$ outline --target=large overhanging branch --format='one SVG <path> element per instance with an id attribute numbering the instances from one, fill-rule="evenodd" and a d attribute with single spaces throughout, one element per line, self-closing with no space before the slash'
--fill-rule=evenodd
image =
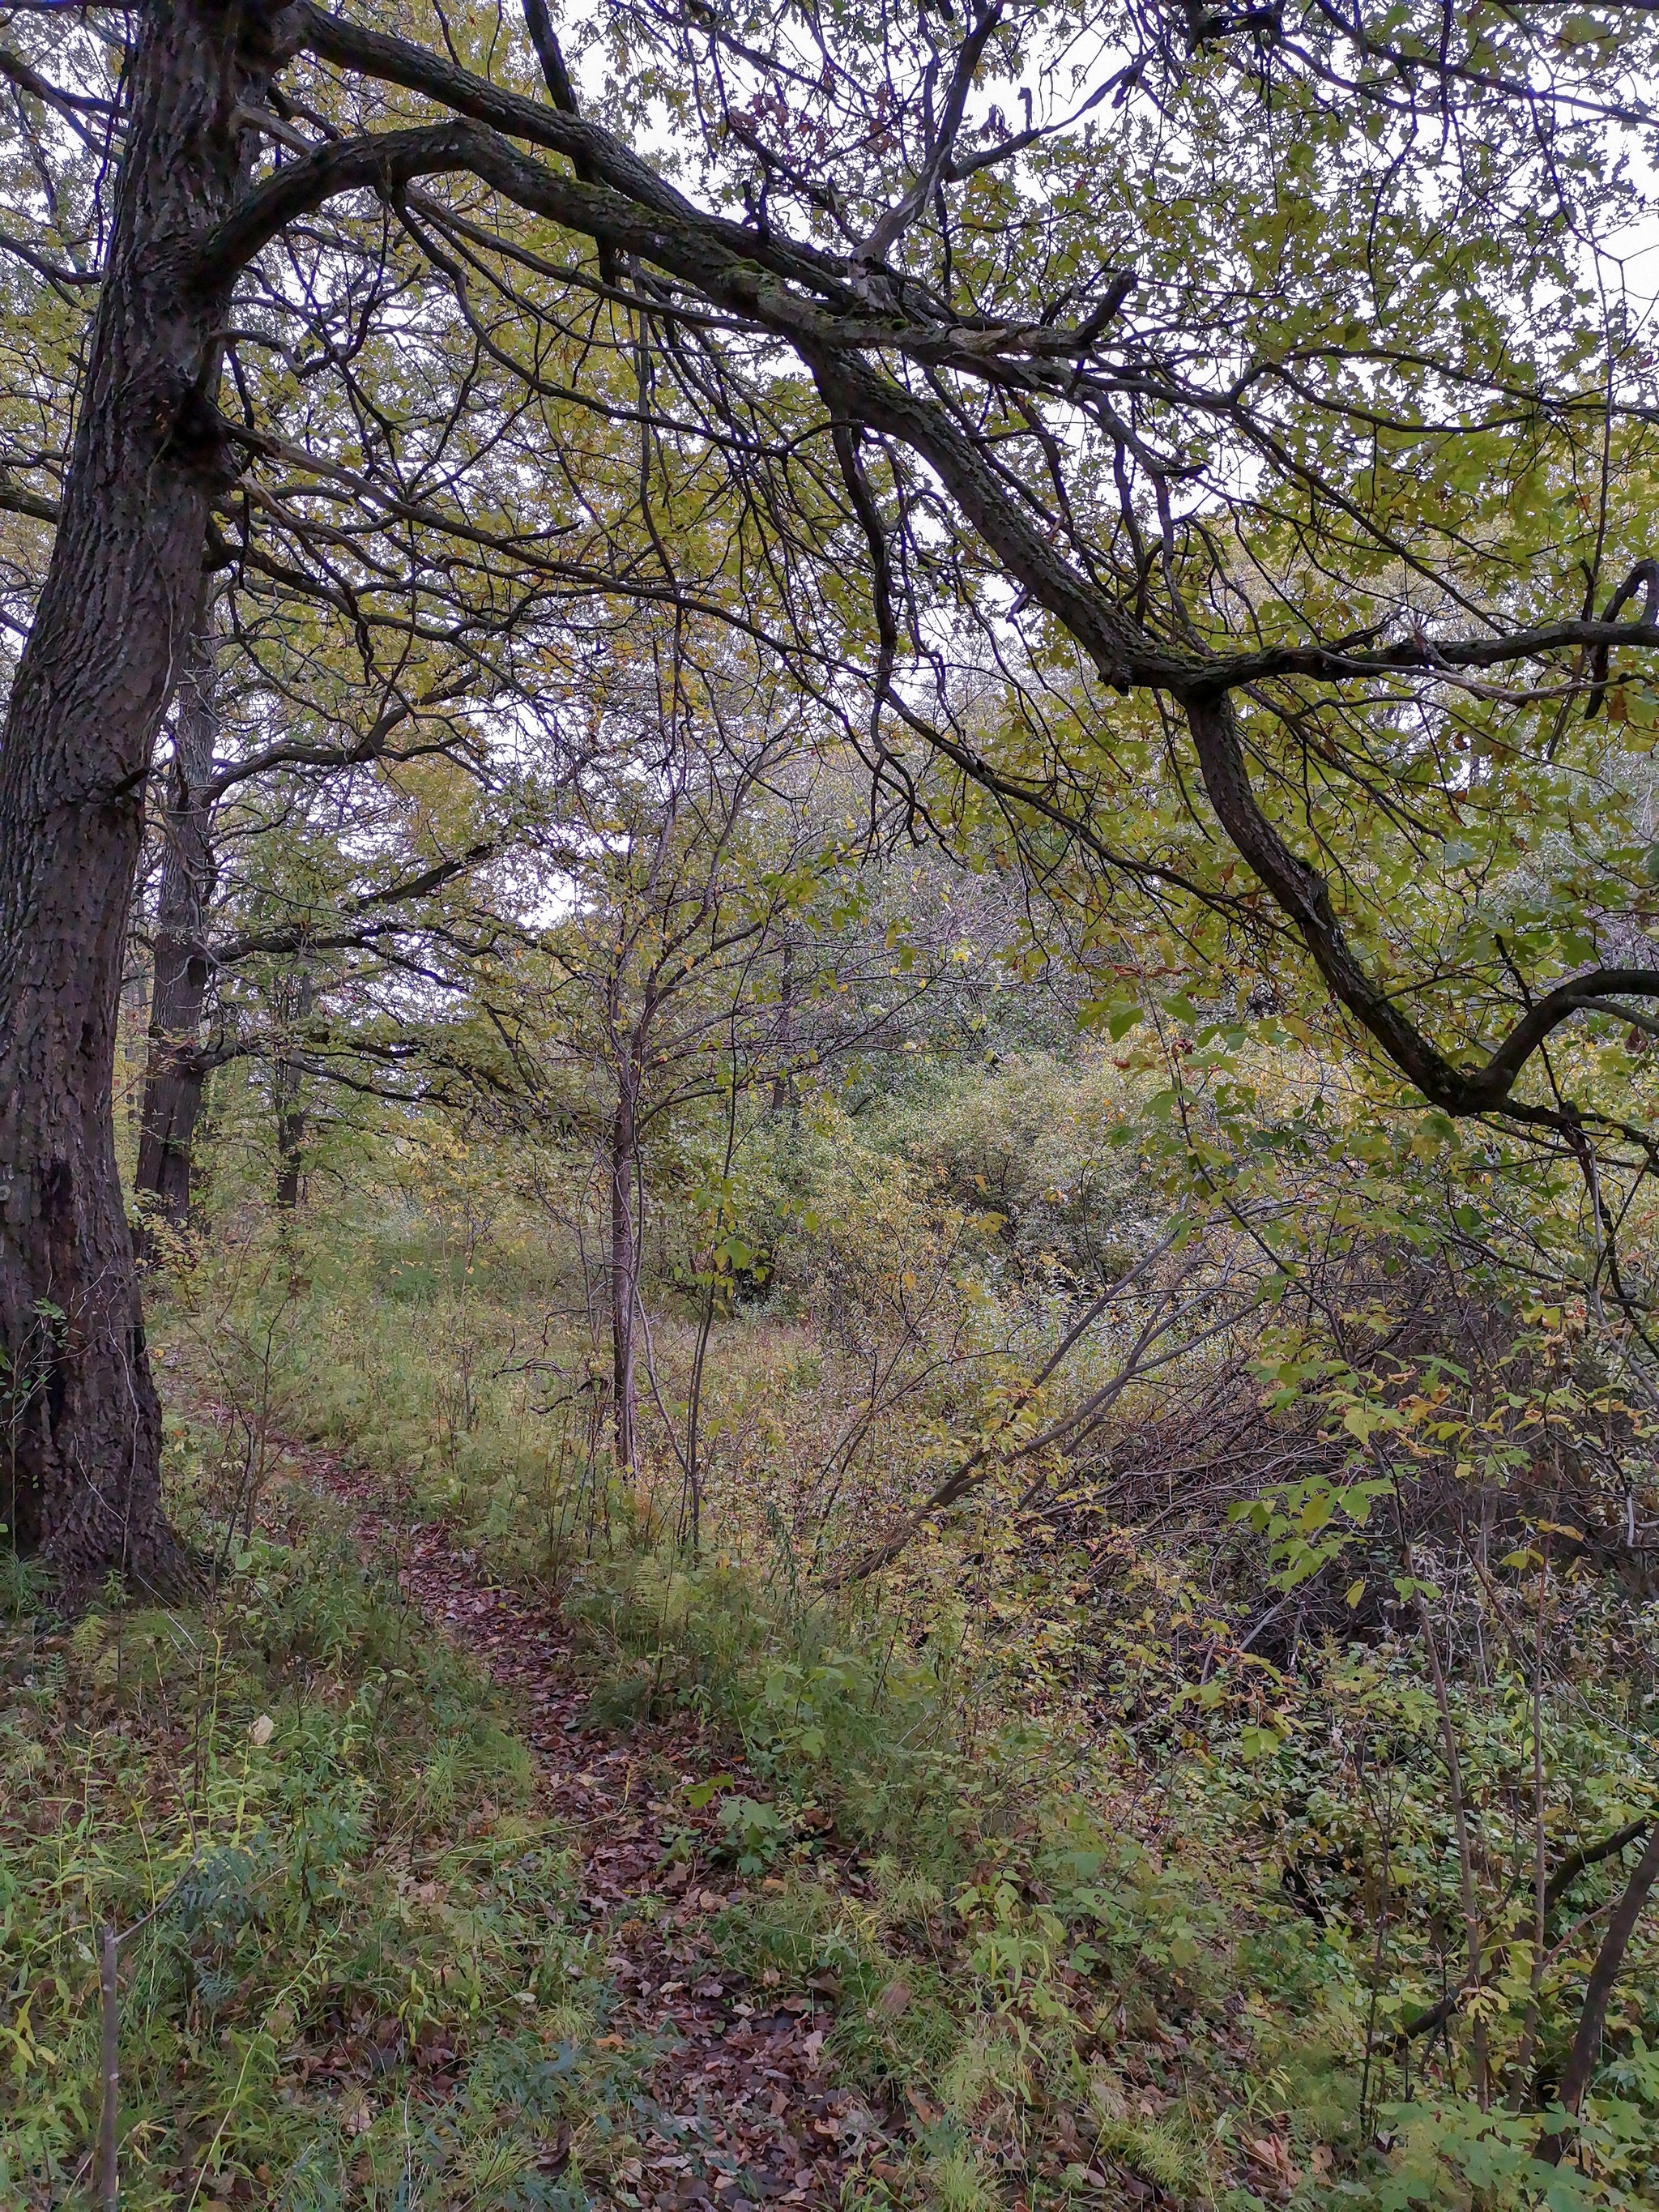
<path id="1" fill-rule="evenodd" d="M 812 365 L 827 395 L 866 422 L 903 441 L 927 459 L 987 544 L 1034 599 L 1054 615 L 1090 655 L 1103 679 L 1119 688 L 1143 685 L 1168 691 L 1185 711 L 1208 797 L 1222 827 L 1270 895 L 1301 933 L 1327 985 L 1425 1097 L 1450 1114 L 1464 1117 L 1501 1111 L 1561 1129 L 1571 1118 L 1553 1109 L 1516 1104 L 1509 1095 L 1525 1063 L 1556 1028 L 1579 1011 L 1607 1009 L 1619 995 L 1659 996 L 1659 969 L 1600 969 L 1562 984 L 1538 1002 L 1482 1066 L 1460 1070 L 1414 1025 L 1356 955 L 1342 928 L 1322 874 L 1293 853 L 1258 803 L 1251 787 L 1231 696 L 1232 665 L 1220 661 L 1206 668 L 1192 660 L 1149 673 L 1122 613 L 1048 542 L 1003 489 L 975 447 L 938 403 L 918 398 L 862 362 L 818 361 Z M 1612 635 L 1659 645 L 1659 629 L 1643 623 L 1562 624 L 1560 629 L 1596 633 L 1571 641 L 1604 649 Z M 1462 649 L 1486 650 L 1484 640 Z"/>
<path id="2" fill-rule="evenodd" d="M 670 258 L 653 252 L 648 233 L 623 238 L 604 224 L 602 210 L 590 202 L 586 220 L 573 199 L 555 218 L 602 245 L 639 254 L 670 273 L 701 281 L 674 253 L 674 237 L 695 238 L 755 277 L 771 276 L 814 296 L 862 343 L 895 345 L 924 359 L 1063 394 L 1069 389 L 1076 361 L 1097 331 L 1098 313 L 1079 331 L 961 313 L 915 278 L 861 256 L 849 258 L 700 210 L 603 126 L 502 89 L 407 41 L 348 22 L 305 2 L 295 12 L 298 43 L 334 65 L 413 91 L 508 138 L 519 138 L 569 159 L 576 177 L 613 192 L 630 221 L 653 216 Z"/>
<path id="3" fill-rule="evenodd" d="M 1072 562 L 1033 510 L 1016 499 L 972 424 L 948 402 L 938 371 L 1056 396 L 1076 389 L 1052 354 L 1079 353 L 1079 335 L 961 317 L 913 279 L 744 227 L 698 209 L 606 131 L 569 112 L 507 93 L 416 47 L 301 5 L 298 39 L 323 59 L 416 91 L 452 110 L 459 119 L 332 142 L 278 168 L 199 249 L 195 281 L 216 291 L 291 223 L 338 195 L 369 190 L 392 204 L 418 177 L 471 174 L 520 208 L 659 270 L 729 316 L 737 328 L 786 343 L 811 372 L 836 421 L 876 431 L 910 449 L 929 466 L 1004 573 L 1067 631 L 1113 690 L 1156 691 L 1186 714 L 1209 801 L 1227 836 L 1305 942 L 1328 988 L 1425 1097 L 1455 1116 L 1500 1113 L 1570 1132 L 1574 1113 L 1514 1101 L 1513 1086 L 1529 1060 L 1558 1026 L 1582 1011 L 1617 1012 L 1620 996 L 1659 997 L 1659 969 L 1596 969 L 1549 990 L 1480 1065 L 1460 1068 L 1412 1022 L 1348 942 L 1323 875 L 1294 853 L 1255 797 L 1231 696 L 1239 689 L 1290 674 L 1339 683 L 1387 677 L 1429 679 L 1573 651 L 1589 653 L 1598 686 L 1614 646 L 1659 647 L 1659 623 L 1583 618 L 1461 639 L 1413 639 L 1368 652 L 1312 641 L 1228 656 L 1166 643 Z M 933 372 L 933 392 L 919 392 L 879 363 L 893 355 Z M 574 173 L 561 173 L 518 151 L 508 135 L 565 157 Z"/>
<path id="4" fill-rule="evenodd" d="M 0 511 L 15 513 L 55 526 L 61 518 L 58 502 L 19 484 L 8 475 L 0 475 Z"/>
<path id="5" fill-rule="evenodd" d="M 205 282 L 240 265 L 293 219 L 341 193 L 367 187 L 391 197 L 417 176 L 468 172 L 528 211 L 635 255 L 690 284 L 739 320 L 792 344 L 810 367 L 859 385 L 860 421 L 889 417 L 892 432 L 945 475 L 966 513 L 1000 556 L 1009 549 L 988 531 L 990 499 L 1011 507 L 990 470 L 945 408 L 878 374 L 865 356 L 884 350 L 995 384 L 1023 347 L 1074 356 L 1080 333 L 960 314 L 912 277 L 761 233 L 696 208 L 602 127 L 499 88 L 404 41 L 347 23 L 307 4 L 299 10 L 305 43 L 323 58 L 424 94 L 485 128 L 476 136 L 457 125 L 428 125 L 336 142 L 279 170 L 204 246 L 199 267 Z M 1097 603 L 1056 614 L 1096 632 L 1110 629 L 1120 688 L 1236 690 L 1279 676 L 1300 675 L 1338 682 L 1492 669 L 1564 651 L 1603 652 L 1620 644 L 1659 645 L 1659 624 L 1646 607 L 1639 623 L 1574 618 L 1466 639 L 1413 636 L 1369 653 L 1312 641 L 1230 656 L 1176 652 L 1127 618 L 1052 550 L 1048 590 Z M 581 163 L 602 185 L 559 174 L 516 153 L 507 137 L 522 137 Z M 1069 398 L 1073 379 L 1058 365 L 1033 388 Z M 948 438 L 958 445 L 950 472 L 931 446 Z M 1027 561 L 1044 541 L 1027 526 L 1020 554 Z"/>

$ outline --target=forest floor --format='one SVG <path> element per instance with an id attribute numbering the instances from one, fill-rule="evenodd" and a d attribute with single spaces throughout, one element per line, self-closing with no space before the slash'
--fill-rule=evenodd
<path id="1" fill-rule="evenodd" d="M 823 2050 L 833 2019 L 834 1978 L 814 1974 L 799 1989 L 770 1966 L 755 1984 L 723 1961 L 710 1925 L 717 1916 L 781 1883 L 736 1879 L 717 1824 L 717 1793 L 699 1808 L 686 1796 L 718 1772 L 727 1785 L 742 1785 L 742 1761 L 688 1714 L 639 1725 L 621 1735 L 590 1724 L 587 1689 L 568 1632 L 549 1601 L 493 1583 L 444 1526 L 414 1521 L 415 1504 L 324 1450 L 284 1440 L 284 1469 L 347 1510 L 363 1557 L 395 1577 L 407 1602 L 487 1671 L 510 1701 L 537 1767 L 539 1809 L 566 1829 L 580 1869 L 582 1905 L 605 1932 L 605 1966 L 617 1994 L 601 2046 L 641 2060 L 632 2127 L 638 2153 L 614 2168 L 631 2202 L 653 2210 L 750 2204 L 838 2205 L 854 2172 L 878 2184 L 896 2178 L 894 2136 L 932 2113 L 884 2116 L 827 2079 Z M 826 1839 L 814 1871 L 854 1896 L 863 1888 L 859 1869 Z"/>

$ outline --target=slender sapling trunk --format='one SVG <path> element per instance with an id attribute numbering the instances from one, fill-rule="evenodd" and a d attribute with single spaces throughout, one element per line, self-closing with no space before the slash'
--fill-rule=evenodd
<path id="1" fill-rule="evenodd" d="M 296 1210 L 303 1194 L 306 1122 L 302 1070 L 298 1060 L 280 1044 L 273 1062 L 273 1088 L 277 1164 L 275 1200 L 278 1210 L 286 1214 Z M 314 1001 L 314 983 L 310 970 L 301 969 L 284 994 L 289 1003 L 283 1012 L 283 1028 L 285 1033 L 309 1018 Z"/>
<path id="2" fill-rule="evenodd" d="M 636 1097 L 630 1071 L 622 1073 L 611 1132 L 610 1169 L 611 1252 L 610 1256 L 613 1423 L 617 1468 L 631 1474 L 635 1470 L 637 1394 L 635 1322 L 638 1288 L 639 1257 L 635 1218 L 635 1185 L 637 1168 Z"/>

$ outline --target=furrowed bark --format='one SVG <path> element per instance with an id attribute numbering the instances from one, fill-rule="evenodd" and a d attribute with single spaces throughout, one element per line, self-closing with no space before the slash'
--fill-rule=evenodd
<path id="1" fill-rule="evenodd" d="M 260 100 L 270 60 L 268 21 L 253 1 L 154 0 L 140 15 L 126 141 L 54 549 L 0 738 L 0 1512 L 22 1548 L 42 1552 L 72 1600 L 114 1570 L 149 1585 L 175 1580 L 185 1563 L 160 1505 L 160 1412 L 145 1346 L 134 1256 L 117 1170 L 112 1104 L 118 994 L 151 754 L 201 604 L 209 504 L 228 474 L 212 407 L 224 299 L 188 281 L 193 241 L 230 211 L 245 181 L 240 100 Z"/>
<path id="2" fill-rule="evenodd" d="M 211 781 L 218 725 L 216 697 L 216 658 L 210 629 L 205 621 L 191 644 L 175 717 L 173 753 L 162 816 L 164 845 L 154 950 L 154 976 L 149 1050 L 135 1186 L 142 1208 L 176 1235 L 187 1228 L 190 1211 L 192 1139 L 202 1100 L 205 1073 L 198 1048 L 210 969 L 204 935 L 216 872 L 206 792 Z M 141 1229 L 141 1245 L 154 1241 Z"/>

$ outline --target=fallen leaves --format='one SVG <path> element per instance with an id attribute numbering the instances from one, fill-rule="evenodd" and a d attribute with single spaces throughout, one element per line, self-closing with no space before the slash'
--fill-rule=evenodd
<path id="1" fill-rule="evenodd" d="M 1285 2139 L 1276 2134 L 1245 2138 L 1244 2148 L 1247 2157 L 1286 2194 L 1294 2190 L 1301 2179 Z"/>
<path id="2" fill-rule="evenodd" d="M 309 1480 L 351 1507 L 361 1547 L 390 1560 L 410 1602 L 479 1658 L 522 1705 L 524 1737 L 538 1760 L 542 1807 L 567 1826 L 575 1849 L 582 1904 L 594 1915 L 616 2003 L 589 2050 L 640 2067 L 629 2124 L 633 2141 L 611 2170 L 644 2212 L 719 2212 L 746 2203 L 836 2207 L 854 2170 L 876 2173 L 890 2143 L 878 2115 L 853 2094 L 826 2083 L 821 2070 L 839 1978 L 820 1971 L 793 1990 L 775 1967 L 762 1967 L 751 1986 L 709 1954 L 707 1921 L 743 1900 L 744 1888 L 714 1887 L 720 1843 L 714 1790 L 706 1808 L 685 1801 L 703 1792 L 689 1779 L 716 1765 L 698 1724 L 687 1717 L 635 1730 L 625 1742 L 607 1741 L 586 1725 L 586 1695 L 560 1624 L 529 1595 L 488 1585 L 441 1527 L 401 1522 L 386 1498 L 323 1452 L 294 1449 Z M 447 2080 L 456 2056 L 449 2047 L 417 2042 L 411 2055 L 430 2080 Z M 646 1777 L 669 1765 L 683 1778 L 678 1802 L 652 1797 Z M 890 2018 L 913 2002 L 908 1984 L 896 1978 L 874 2002 Z M 438 1905 L 441 1888 L 428 1881 L 410 1887 L 417 1905 Z M 374 2110 L 366 2096 L 348 2087 L 349 2121 Z M 923 2125 L 939 2115 L 914 2093 L 909 2101 Z M 753 1887 L 774 1893 L 784 1885 L 768 1875 Z M 722 1785 L 745 1778 L 720 1771 Z"/>

